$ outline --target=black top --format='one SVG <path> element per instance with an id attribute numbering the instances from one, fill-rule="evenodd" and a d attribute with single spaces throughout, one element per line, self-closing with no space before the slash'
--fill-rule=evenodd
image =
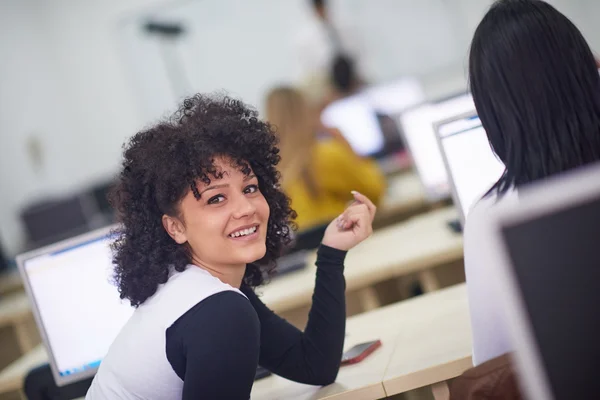
<path id="1" fill-rule="evenodd" d="M 220 292 L 203 300 L 178 319 L 166 332 L 166 355 L 173 369 L 184 382 L 183 399 L 213 398 L 234 399 L 249 399 L 257 364 L 278 375 L 302 383 L 317 385 L 326 385 L 335 381 L 341 361 L 345 334 L 345 282 L 343 274 L 343 263 L 346 252 L 321 245 L 317 253 L 317 274 L 312 306 L 304 333 L 276 315 L 264 305 L 251 288 L 244 285 L 240 288 L 248 299 L 233 291 Z"/>

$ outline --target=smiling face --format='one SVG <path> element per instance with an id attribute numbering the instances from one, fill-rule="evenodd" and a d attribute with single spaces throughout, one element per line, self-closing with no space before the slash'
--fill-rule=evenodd
<path id="1" fill-rule="evenodd" d="M 200 181 L 196 182 L 200 198 L 196 199 L 191 189 L 183 198 L 179 206 L 180 213 L 179 217 L 163 216 L 163 223 L 170 236 L 179 244 L 187 243 L 191 247 L 193 263 L 213 269 L 237 267 L 259 260 L 265 255 L 267 228 L 270 213 L 268 203 L 259 189 L 257 178 L 252 171 L 248 176 L 244 174 L 227 159 L 217 158 L 214 163 L 219 179 L 214 177 L 208 185 Z"/>

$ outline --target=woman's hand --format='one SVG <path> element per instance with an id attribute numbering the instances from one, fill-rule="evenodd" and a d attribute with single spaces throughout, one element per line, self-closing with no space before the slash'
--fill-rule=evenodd
<path id="1" fill-rule="evenodd" d="M 354 247 L 372 234 L 372 224 L 376 210 L 376 206 L 366 196 L 354 191 L 352 193 L 355 200 L 340 216 L 330 223 L 325 232 L 322 242 L 322 244 L 340 250 L 347 251 Z"/>

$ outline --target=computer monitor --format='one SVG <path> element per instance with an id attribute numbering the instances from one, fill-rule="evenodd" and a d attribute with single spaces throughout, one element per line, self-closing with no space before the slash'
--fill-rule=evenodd
<path id="1" fill-rule="evenodd" d="M 36 322 L 49 355 L 50 364 L 56 384 L 60 386 L 93 376 L 111 344 L 134 310 L 128 302 L 120 299 L 117 289 L 111 281 L 113 271 L 110 228 L 105 228 L 17 256 L 17 263 L 32 307 Z"/>
<path id="2" fill-rule="evenodd" d="M 491 149 L 487 136 L 475 111 L 460 115 L 434 124 L 439 148 L 442 155 L 451 186 L 454 203 L 458 209 L 460 218 L 463 226 L 470 208 L 487 193 L 490 189 L 499 179 L 504 171 L 504 166 Z"/>
<path id="3" fill-rule="evenodd" d="M 36 204 L 27 207 L 21 212 L 21 216 L 27 235 L 30 248 L 44 246 L 89 231 L 90 225 L 89 225 L 92 209 L 88 203 L 86 196 L 75 195 L 62 198 L 44 200 Z"/>
<path id="4" fill-rule="evenodd" d="M 600 365 L 600 314 L 597 307 L 600 302 L 600 253 L 597 248 L 600 235 L 600 165 L 583 169 L 519 190 L 518 201 L 501 203 L 491 210 L 484 238 L 491 243 L 488 269 L 497 275 L 498 288 L 506 307 L 505 312 L 522 386 L 529 398 L 538 400 L 557 399 L 586 399 L 597 398 L 600 388 L 598 373 Z"/>
<path id="5" fill-rule="evenodd" d="M 1 273 L 6 269 L 8 269 L 8 261 L 4 253 L 3 248 L 1 242 L 0 243 L 0 273 Z"/>
<path id="6" fill-rule="evenodd" d="M 425 101 L 425 94 L 421 84 L 417 78 L 413 77 L 404 77 L 404 78 L 380 84 L 370 86 L 364 90 L 363 94 L 373 108 L 378 112 L 389 115 L 396 115 L 407 109 Z"/>
<path id="7" fill-rule="evenodd" d="M 427 103 L 408 110 L 402 113 L 398 118 L 405 144 L 410 154 L 424 189 L 427 201 L 434 202 L 451 197 L 451 190 L 448 175 L 445 168 L 443 159 L 439 149 L 433 125 L 436 121 L 444 120 L 453 116 L 476 110 L 471 94 L 463 94 L 435 103 Z"/>
<path id="8" fill-rule="evenodd" d="M 401 80 L 368 88 L 358 93 L 336 101 L 327 106 L 321 114 L 321 122 L 326 126 L 339 129 L 357 154 L 371 157 L 380 158 L 405 150 L 399 126 L 396 121 L 396 116 L 406 109 L 424 101 L 424 93 L 418 81 L 412 78 L 407 78 Z"/>

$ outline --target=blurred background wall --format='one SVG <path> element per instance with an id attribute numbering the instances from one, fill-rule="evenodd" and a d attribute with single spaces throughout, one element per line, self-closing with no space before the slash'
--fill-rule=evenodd
<path id="1" fill-rule="evenodd" d="M 312 17 L 306 0 L 190 0 L 172 1 L 150 0 L 52 0 L 3 0 L 0 5 L 0 239 L 7 255 L 13 256 L 25 247 L 25 234 L 19 215 L 24 205 L 45 197 L 74 191 L 98 181 L 110 179 L 118 171 L 122 143 L 141 128 L 171 111 L 184 94 L 224 89 L 261 109 L 265 91 L 274 84 L 299 80 L 297 53 L 294 48 L 298 34 Z M 333 20 L 354 27 L 365 55 L 365 74 L 370 83 L 383 82 L 407 75 L 415 75 L 421 79 L 428 95 L 432 97 L 466 87 L 465 71 L 469 42 L 475 28 L 490 3 L 486 0 L 332 0 Z M 554 4 L 578 25 L 593 48 L 600 51 L 600 2 L 593 0 L 553 0 Z M 182 26 L 183 32 L 174 39 L 150 34 L 145 28 L 150 21 Z"/>

